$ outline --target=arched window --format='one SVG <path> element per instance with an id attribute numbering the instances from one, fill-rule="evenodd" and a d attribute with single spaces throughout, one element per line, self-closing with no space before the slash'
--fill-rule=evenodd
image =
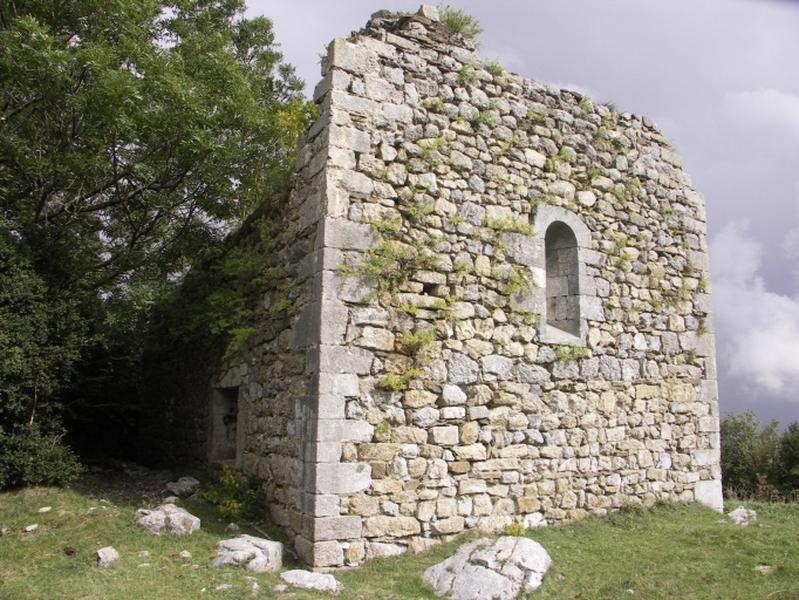
<path id="1" fill-rule="evenodd" d="M 545 236 L 546 300 L 546 320 L 549 325 L 576 336 L 580 336 L 580 287 L 578 245 L 575 234 L 569 226 L 560 221 L 555 221 L 547 228 Z"/>

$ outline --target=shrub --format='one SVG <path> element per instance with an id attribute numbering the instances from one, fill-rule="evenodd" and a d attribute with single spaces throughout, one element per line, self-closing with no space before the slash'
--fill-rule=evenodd
<path id="1" fill-rule="evenodd" d="M 440 15 L 441 21 L 451 32 L 462 35 L 464 39 L 472 42 L 476 42 L 483 29 L 481 25 L 477 19 L 461 10 L 448 5 L 440 6 Z"/>
<path id="2" fill-rule="evenodd" d="M 232 520 L 242 518 L 249 518 L 256 519 L 261 517 L 265 503 L 259 483 L 255 478 L 245 479 L 238 476 L 230 466 L 223 465 L 218 481 L 201 491 L 202 497 L 216 506 L 223 518 Z"/>
<path id="3" fill-rule="evenodd" d="M 31 485 L 65 485 L 76 479 L 84 469 L 77 458 L 63 442 L 61 435 L 50 433 L 42 433 L 36 425 L 17 430 L 12 433 L 5 433 L 0 430 L 0 489 Z"/>

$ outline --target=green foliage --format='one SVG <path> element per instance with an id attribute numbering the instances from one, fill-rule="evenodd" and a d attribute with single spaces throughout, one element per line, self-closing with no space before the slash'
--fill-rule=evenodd
<path id="1" fill-rule="evenodd" d="M 485 65 L 486 71 L 494 77 L 499 77 L 504 74 L 504 69 L 500 63 L 496 62 L 490 62 Z"/>
<path id="2" fill-rule="evenodd" d="M 785 490 L 799 490 L 799 422 L 792 422 L 781 436 L 779 453 L 780 457 L 781 467 L 779 477 L 780 482 Z"/>
<path id="3" fill-rule="evenodd" d="M 265 500 L 260 489 L 260 483 L 256 478 L 242 479 L 229 465 L 223 465 L 217 481 L 201 491 L 202 498 L 216 506 L 221 516 L 227 520 L 234 520 L 242 518 L 257 519 L 263 517 L 265 505 Z"/>
<path id="4" fill-rule="evenodd" d="M 121 388 L 138 375 L 154 307 L 170 300 L 191 267 L 225 253 L 224 239 L 244 222 L 267 197 L 277 203 L 292 171 L 298 137 L 316 113 L 316 106 L 302 98 L 300 81 L 281 59 L 268 18 L 243 18 L 244 2 L 167 1 L 19 0 L 0 4 L 0 229 L 11 234 L 2 240 L 1 279 L 23 264 L 6 259 L 6 250 L 24 262 L 25 276 L 12 286 L 0 285 L 0 311 L 12 310 L 11 328 L 0 333 L 0 351 L 14 359 L 0 368 L 0 412 L 15 412 L 15 426 L 29 419 L 36 405 L 36 421 L 63 406 L 73 422 L 116 404 L 119 413 L 135 408 L 138 397 Z M 214 287 L 202 307 L 217 317 L 208 326 L 220 335 L 241 327 L 247 309 L 238 292 Z"/>
<path id="5" fill-rule="evenodd" d="M 521 523 L 515 521 L 510 523 L 505 527 L 503 534 L 509 536 L 521 537 L 525 535 L 527 530 Z"/>
<path id="6" fill-rule="evenodd" d="M 408 303 L 403 303 L 397 308 L 401 313 L 412 317 L 416 317 L 419 313 L 420 309 L 416 306 Z"/>
<path id="7" fill-rule="evenodd" d="M 380 378 L 377 383 L 378 387 L 385 390 L 397 392 L 401 392 L 407 390 L 411 381 L 418 378 L 422 375 L 422 370 L 417 368 L 411 368 L 400 374 L 394 373 L 388 373 Z"/>
<path id="8" fill-rule="evenodd" d="M 396 234 L 400 232 L 403 224 L 402 219 L 399 215 L 393 215 L 392 217 L 384 219 L 374 219 L 369 221 L 369 225 L 377 232 L 383 236 Z"/>
<path id="9" fill-rule="evenodd" d="M 762 427 L 755 413 L 748 411 L 741 415 L 727 415 L 721 422 L 721 465 L 724 483 L 727 490 L 736 494 L 755 494 L 762 480 L 773 484 L 779 481 L 780 462 L 779 455 L 780 448 L 777 422 L 773 421 Z"/>
<path id="10" fill-rule="evenodd" d="M 89 333 L 83 323 L 78 301 L 79 291 L 73 290 L 75 297 L 60 295 L 35 271 L 35 267 L 22 246 L 6 231 L 0 231 L 0 358 L 0 433 L 13 434 L 17 427 L 26 427 L 31 424 L 42 423 L 45 428 L 57 427 L 59 421 L 56 397 L 72 374 L 75 363 L 84 347 L 90 342 Z"/>
<path id="11" fill-rule="evenodd" d="M 437 259 L 424 242 L 420 241 L 413 244 L 406 244 L 395 240 L 383 238 L 370 248 L 361 263 L 348 270 L 349 274 L 362 277 L 376 281 L 381 292 L 396 294 L 401 286 L 414 274 L 422 269 L 433 267 L 437 264 Z"/>
<path id="12" fill-rule="evenodd" d="M 594 106 L 592 101 L 588 98 L 582 98 L 579 103 L 579 107 L 582 114 L 585 115 L 591 114 L 594 110 Z"/>
<path id="13" fill-rule="evenodd" d="M 410 202 L 402 207 L 405 214 L 412 220 L 416 222 L 422 221 L 426 217 L 435 212 L 435 205 L 431 202 Z"/>
<path id="14" fill-rule="evenodd" d="M 426 160 L 430 160 L 437 155 L 446 147 L 447 143 L 443 137 L 438 137 L 430 139 L 420 140 L 418 144 L 422 151 L 422 158 Z"/>
<path id="15" fill-rule="evenodd" d="M 456 227 L 463 223 L 465 220 L 461 215 L 457 214 L 452 214 L 447 217 L 447 218 L 452 225 Z"/>
<path id="16" fill-rule="evenodd" d="M 489 108 L 489 109 L 480 110 L 474 119 L 474 123 L 478 125 L 486 125 L 490 126 L 496 124 L 496 115 L 493 109 Z"/>
<path id="17" fill-rule="evenodd" d="M 449 5 L 440 5 L 440 13 L 441 23 L 453 33 L 462 35 L 465 40 L 476 43 L 479 36 L 483 31 L 481 24 L 472 16 L 459 9 L 457 9 Z"/>
<path id="18" fill-rule="evenodd" d="M 522 234 L 529 237 L 535 236 L 535 232 L 530 223 L 520 219 L 513 219 L 506 217 L 501 217 L 497 218 L 487 218 L 485 221 L 485 226 L 497 232 L 513 232 Z"/>
<path id="19" fill-rule="evenodd" d="M 527 116 L 533 123 L 540 124 L 545 124 L 550 115 L 550 110 L 545 107 L 540 108 L 536 109 L 529 110 Z"/>
<path id="20" fill-rule="evenodd" d="M 439 112 L 443 106 L 444 102 L 440 97 L 434 96 L 436 97 L 428 97 L 423 100 L 423 105 L 429 110 L 433 112 Z"/>
<path id="21" fill-rule="evenodd" d="M 467 64 L 462 67 L 459 71 L 458 76 L 458 81 L 461 86 L 466 86 L 476 81 L 477 77 L 475 70 L 473 66 Z"/>
<path id="22" fill-rule="evenodd" d="M 591 355 L 589 348 L 582 346 L 560 345 L 555 348 L 556 357 L 560 361 L 572 361 L 587 358 Z"/>
<path id="23" fill-rule="evenodd" d="M 76 479 L 81 473 L 83 469 L 77 458 L 63 442 L 61 435 L 53 433 L 43 433 L 37 425 L 18 428 L 9 434 L 0 429 L 0 489 L 23 486 L 40 485 L 65 485 Z"/>
<path id="24" fill-rule="evenodd" d="M 496 269 L 493 276 L 501 282 L 500 292 L 505 295 L 510 296 L 521 294 L 526 294 L 535 289 L 536 285 L 528 269 L 519 265 L 513 265 L 508 268 Z"/>
<path id="25" fill-rule="evenodd" d="M 435 331 L 431 330 L 416 332 L 404 331 L 396 337 L 402 347 L 406 352 L 414 354 L 419 353 L 436 341 L 438 337 Z"/>

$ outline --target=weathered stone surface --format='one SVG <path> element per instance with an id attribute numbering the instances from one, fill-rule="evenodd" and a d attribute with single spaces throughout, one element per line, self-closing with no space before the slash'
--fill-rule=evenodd
<path id="1" fill-rule="evenodd" d="M 164 504 L 153 510 L 145 509 L 137 509 L 136 518 L 137 524 L 147 529 L 152 533 L 159 535 L 164 532 L 180 536 L 189 535 L 200 529 L 201 520 L 184 509 L 171 504 Z"/>
<path id="2" fill-rule="evenodd" d="M 364 519 L 364 526 L 363 533 L 365 537 L 389 536 L 390 537 L 401 537 L 418 534 L 421 530 L 419 521 L 412 517 L 393 516 L 377 516 Z"/>
<path id="3" fill-rule="evenodd" d="M 493 541 L 485 538 L 462 545 L 452 557 L 427 569 L 424 573 L 424 579 L 432 585 L 437 595 L 455 600 L 509 600 L 517 598 L 523 593 L 529 593 L 540 587 L 544 576 L 551 565 L 551 559 L 542 546 L 531 539 L 505 536 Z"/>
<path id="4" fill-rule="evenodd" d="M 262 236 L 266 245 L 263 302 L 255 313 L 254 334 L 220 365 L 209 415 L 207 397 L 172 403 L 167 433 L 160 394 L 152 425 L 160 438 L 177 440 L 174 449 L 199 459 L 202 426 L 213 424 L 212 460 L 234 460 L 243 473 L 270 481 L 270 511 L 306 560 L 318 567 L 354 566 L 367 558 L 451 535 L 462 527 L 498 531 L 517 521 L 530 528 L 609 511 L 627 501 L 648 504 L 661 499 L 696 500 L 721 509 L 718 408 L 704 210 L 667 141 L 649 120 L 507 72 L 497 75 L 462 40 L 437 23 L 434 9 L 403 18 L 382 11 L 359 34 L 332 44 L 315 97 L 322 113 L 299 147 L 294 187 Z"/>
<path id="5" fill-rule="evenodd" d="M 739 506 L 727 515 L 730 520 L 737 525 L 745 527 L 757 522 L 757 512 L 751 509 L 748 509 L 742 506 Z"/>
<path id="6" fill-rule="evenodd" d="M 196 478 L 183 476 L 179 478 L 176 482 L 168 482 L 165 487 L 171 493 L 181 498 L 188 497 L 196 491 L 200 484 L 200 482 Z"/>
<path id="7" fill-rule="evenodd" d="M 246 565 L 247 570 L 255 572 L 270 572 L 279 571 L 282 567 L 282 556 L 283 548 L 282 543 L 248 535 L 242 535 L 235 538 L 219 541 L 217 545 L 217 554 L 211 563 L 211 567 Z"/>
<path id="8" fill-rule="evenodd" d="M 316 591 L 336 594 L 342 589 L 342 585 L 337 581 L 333 575 L 320 573 L 316 573 L 305 570 L 295 569 L 281 573 L 280 578 L 288 584 L 294 587 Z"/>
<path id="9" fill-rule="evenodd" d="M 119 560 L 120 556 L 118 551 L 110 545 L 99 549 L 96 553 L 97 561 L 98 566 L 104 568 L 110 566 Z"/>

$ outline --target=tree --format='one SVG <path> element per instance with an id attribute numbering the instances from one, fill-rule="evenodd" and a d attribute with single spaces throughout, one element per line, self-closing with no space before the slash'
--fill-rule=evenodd
<path id="1" fill-rule="evenodd" d="M 741 415 L 730 415 L 721 420 L 721 463 L 723 479 L 727 489 L 736 493 L 755 493 L 762 477 L 771 485 L 777 485 L 779 477 L 780 461 L 779 457 L 780 445 L 777 422 L 773 421 L 762 427 L 756 415 L 750 410 Z"/>
<path id="2" fill-rule="evenodd" d="M 278 51 L 268 18 L 244 19 L 242 0 L 16 0 L 0 4 L 0 221 L 8 235 L 3 238 L 4 276 L 25 273 L 18 287 L 5 293 L 5 312 L 21 314 L 20 302 L 31 308 L 11 338 L 3 338 L 14 356 L 15 372 L 0 369 L 0 407 L 11 401 L 26 404 L 25 410 L 4 413 L 6 430 L 48 416 L 55 421 L 59 391 L 86 380 L 98 361 L 110 368 L 106 382 L 119 377 L 113 365 L 135 363 L 147 311 L 201 258 L 209 254 L 265 200 L 278 197 L 290 174 L 297 140 L 313 113 L 313 105 L 301 98 L 301 84 Z M 58 365 L 51 373 L 58 385 L 22 376 L 42 359 Z"/>
<path id="3" fill-rule="evenodd" d="M 799 490 L 799 422 L 792 422 L 783 433 L 780 442 L 781 478 L 782 483 L 786 490 Z"/>

